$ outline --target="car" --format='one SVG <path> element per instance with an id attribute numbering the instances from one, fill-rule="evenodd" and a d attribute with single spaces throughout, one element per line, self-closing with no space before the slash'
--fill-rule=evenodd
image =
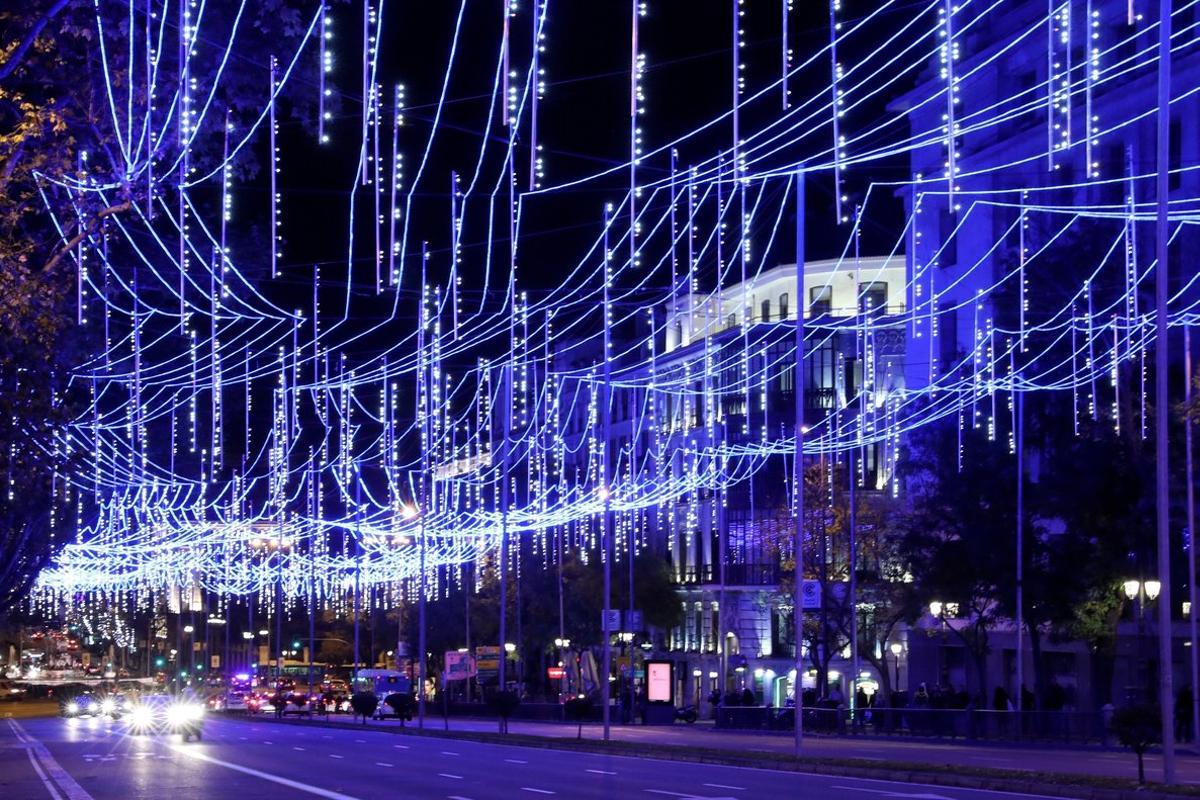
<path id="1" fill-rule="evenodd" d="M 126 712 L 128 705 L 126 699 L 123 695 L 112 693 L 102 695 L 86 691 L 67 699 L 60 705 L 60 715 L 69 718 L 92 717 L 97 718 L 101 717 L 118 718 Z"/>
<path id="2" fill-rule="evenodd" d="M 194 737 L 197 741 L 201 741 L 203 721 L 206 709 L 204 704 L 196 699 L 180 695 L 154 694 L 143 696 L 130 704 L 124 718 L 130 733 L 136 735 L 179 734 L 185 742 Z"/>

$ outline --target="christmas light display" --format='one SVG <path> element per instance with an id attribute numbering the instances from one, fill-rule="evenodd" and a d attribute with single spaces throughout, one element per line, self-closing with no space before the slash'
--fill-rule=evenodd
<path id="1" fill-rule="evenodd" d="M 430 595 L 527 552 L 551 567 L 573 549 L 624 563 L 660 531 L 674 554 L 694 552 L 717 530 L 721 569 L 768 526 L 754 487 L 801 473 L 792 412 L 774 401 L 805 381 L 818 411 L 803 434 L 803 454 L 847 465 L 853 487 L 899 494 L 898 456 L 904 436 L 932 423 L 956 424 L 1017 448 L 1015 398 L 1029 391 L 1073 396 L 1073 424 L 1147 425 L 1146 361 L 1156 333 L 1139 298 L 1159 269 L 1136 240 L 1154 224 L 1154 172 L 1126 158 L 1118 171 L 1100 153 L 1154 113 L 1153 97 L 1111 99 L 1158 60 L 1138 36 L 1155 23 L 1126 24 L 1119 2 L 1068 0 L 1012 20 L 1005 45 L 973 53 L 970 35 L 1006 14 L 1004 0 L 932 0 L 905 9 L 895 25 L 874 25 L 899 4 L 886 0 L 857 16 L 830 0 L 828 42 L 802 53 L 791 1 L 732 0 L 715 24 L 730 25 L 729 108 L 685 134 L 654 143 L 645 126 L 654 95 L 646 16 L 659 9 L 631 1 L 627 104 L 613 120 L 628 139 L 618 164 L 551 182 L 544 154 L 547 43 L 562 3 L 500 1 L 495 58 L 460 59 L 467 2 L 452 10 L 452 42 L 433 106 L 414 117 L 403 84 L 381 85 L 385 3 L 313 4 L 296 51 L 268 56 L 258 112 L 241 118 L 221 105 L 221 83 L 239 42 L 243 6 L 225 27 L 212 75 L 195 75 L 193 49 L 207 47 L 205 3 L 151 4 L 122 58 L 145 72 L 136 92 L 107 78 L 106 118 L 119 147 L 119 173 L 145 187 L 145 202 L 75 247 L 79 325 L 105 327 L 75 376 L 88 390 L 89 407 L 59 433 L 63 446 L 87 455 L 62 481 L 55 512 L 79 520 L 79 532 L 41 575 L 38 602 L 148 603 L 157 594 L 200 590 L 221 598 L 271 598 L 343 610 L 363 592 Z M 292 226 L 279 110 L 289 93 L 316 88 L 316 142 L 357 149 L 344 220 L 329 214 L 330 235 L 347 239 L 343 262 L 316 266 L 301 268 L 283 259 L 283 232 Z M 482 68 L 492 82 L 475 162 L 433 175 L 453 75 Z M 553 286 L 526 291 L 527 245 L 568 195 L 583 188 L 613 193 L 603 212 L 574 222 L 586 235 L 553 266 Z M 819 262 L 793 250 L 786 222 L 806 178 L 830 181 L 841 254 Z M 232 234 L 245 207 L 234 166 L 255 147 L 266 148 L 267 270 L 256 275 Z M 334 118 L 333 32 L 361 21 L 361 109 L 349 127 Z M 777 28 L 780 75 L 760 85 L 747 67 L 747 22 L 760 7 Z M 969 88 L 1037 41 L 1044 76 L 973 103 Z M 1047 305 L 1029 300 L 1082 238 L 1091 243 L 1079 286 Z M 122 187 L 92 178 L 82 160 L 77 178 L 47 178 L 45 191 L 109 202 Z M 1170 325 L 1187 328 L 1197 321 L 1193 271 L 1170 300 Z M 1200 197 L 1172 196 L 1168 215 L 1176 238 L 1200 218 Z M 1196 45 L 1195 2 L 1179 2 L 1174 51 Z M 871 122 L 844 116 L 916 84 L 921 86 Z M 863 228 L 878 216 L 891 242 L 879 255 L 863 252 Z M 1036 126 L 1036 147 L 1010 150 L 980 143 Z M 903 181 L 871 170 L 902 156 L 927 165 Z M 729 522 L 731 495 L 748 487 L 748 521 Z M 93 0 L 98 26 L 126 7 L 115 0 Z M 896 192 L 906 199 L 898 225 L 879 209 Z M 167 11 L 178 17 L 175 49 L 166 46 Z M 803 314 L 805 347 L 799 368 L 794 330 Z M 1196 87 L 1183 87 L 1173 102 L 1195 102 Z M 303 299 L 273 288 L 303 282 Z M 864 194 L 844 194 L 848 174 Z"/>

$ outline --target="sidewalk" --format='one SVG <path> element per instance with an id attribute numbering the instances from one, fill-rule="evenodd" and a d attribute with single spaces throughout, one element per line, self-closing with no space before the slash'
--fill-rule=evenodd
<path id="1" fill-rule="evenodd" d="M 916 766 L 950 766 L 961 769 L 997 769 L 1036 773 L 1053 773 L 1122 779 L 1136 779 L 1136 756 L 1125 749 L 1055 747 L 1051 745 L 995 743 L 972 743 L 914 739 L 896 740 L 863 737 L 808 735 L 803 741 L 803 755 L 810 758 L 853 759 L 868 762 L 906 763 Z M 690 726 L 681 724 L 670 726 L 612 725 L 611 738 L 616 742 L 725 750 L 745 754 L 791 756 L 794 740 L 786 735 L 718 730 L 710 724 L 699 723 Z M 431 713 L 425 718 L 428 730 L 494 734 L 498 732 L 498 720 L 454 717 L 447 720 Z M 578 726 L 568 723 L 512 721 L 508 725 L 509 733 L 551 738 L 575 739 Z M 1200 786 L 1200 759 L 1188 749 L 1177 756 L 1178 783 L 1186 785 Z M 1161 780 L 1161 756 L 1150 752 L 1146 756 L 1147 780 Z M 581 736 L 586 740 L 600 740 L 603 736 L 602 725 L 584 724 Z M 370 726 L 399 727 L 397 720 L 371 721 Z M 405 727 L 417 728 L 415 719 Z M 349 722 L 349 718 L 330 719 Z"/>

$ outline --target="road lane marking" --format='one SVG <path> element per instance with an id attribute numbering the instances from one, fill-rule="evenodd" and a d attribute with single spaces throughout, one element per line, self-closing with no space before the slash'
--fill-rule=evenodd
<path id="1" fill-rule="evenodd" d="M 394 748 L 399 749 L 410 749 L 408 745 L 396 744 L 398 745 L 394 745 Z"/>
<path id="2" fill-rule="evenodd" d="M 66 800 L 94 800 L 91 795 L 78 784 L 54 758 L 40 740 L 30 734 L 14 719 L 9 718 L 7 721 L 17 738 L 28 746 L 27 752 L 32 760 L 36 760 L 50 779 L 56 784 L 62 795 L 55 795 L 56 799 L 65 796 Z"/>
<path id="3" fill-rule="evenodd" d="M 525 764 L 529 763 L 525 760 L 517 759 L 510 759 L 504 759 L 508 763 L 521 764 Z"/>
<path id="4" fill-rule="evenodd" d="M 344 756 L 336 754 L 330 754 L 328 755 L 332 758 L 338 759 L 342 759 L 345 757 Z"/>
<path id="5" fill-rule="evenodd" d="M 378 766 L 387 767 L 391 767 L 395 766 L 391 763 L 387 762 L 376 762 L 374 763 Z"/>
<path id="6" fill-rule="evenodd" d="M 63 800 L 61 796 L 54 785 L 43 770 L 33 752 L 33 748 L 26 748 L 26 752 L 30 762 L 37 775 L 44 785 L 53 800 Z"/>
<path id="7" fill-rule="evenodd" d="M 182 745 L 167 745 L 173 750 L 187 757 L 213 764 L 256 777 L 303 792 L 332 800 L 360 800 L 352 796 L 310 785 L 294 780 L 216 758 L 193 748 Z"/>
<path id="8" fill-rule="evenodd" d="M 268 740 L 264 740 L 263 743 L 265 745 L 273 745 L 273 742 Z"/>
<path id="9" fill-rule="evenodd" d="M 613 771 L 594 769 L 586 769 L 585 771 L 589 773 L 607 775 L 616 775 L 617 773 Z"/>
<path id="10" fill-rule="evenodd" d="M 557 794 L 553 791 L 530 787 L 521 787 L 522 790 L 528 792 L 549 795 Z"/>
<path id="11" fill-rule="evenodd" d="M 711 788 L 725 789 L 742 791 L 746 791 L 745 787 L 730 785 L 711 783 L 704 783 L 703 786 Z"/>
<path id="12" fill-rule="evenodd" d="M 457 752 L 449 751 L 441 751 L 442 756 L 443 755 L 452 756 L 457 756 L 461 755 Z"/>
<path id="13" fill-rule="evenodd" d="M 362 739 L 354 739 L 355 743 L 366 743 L 366 741 Z"/>
<path id="14" fill-rule="evenodd" d="M 297 751 L 305 751 L 305 748 L 297 746 L 293 746 L 292 750 Z"/>
<path id="15" fill-rule="evenodd" d="M 930 793 L 919 793 L 891 790 L 869 789 L 871 788 L 837 785 L 829 787 L 832 789 L 840 789 L 877 794 L 889 797 L 904 798 L 908 798 L 911 800 L 953 800 L 942 795 Z"/>
<path id="16" fill-rule="evenodd" d="M 438 773 L 439 776 L 451 779 L 460 780 L 462 779 L 462 776 L 453 774 L 445 773 Z"/>
<path id="17" fill-rule="evenodd" d="M 447 800 L 472 800 L 469 798 L 457 795 L 450 795 Z"/>

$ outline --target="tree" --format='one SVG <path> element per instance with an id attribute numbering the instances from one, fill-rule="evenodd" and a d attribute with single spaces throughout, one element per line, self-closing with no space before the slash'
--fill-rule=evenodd
<path id="1" fill-rule="evenodd" d="M 1121 744 L 1131 749 L 1137 756 L 1139 784 L 1145 784 L 1144 754 L 1151 745 L 1159 742 L 1161 733 L 1161 716 L 1157 707 L 1145 705 L 1135 705 L 1114 710 L 1112 721 L 1112 729 Z"/>
<path id="2" fill-rule="evenodd" d="M 1004 615 L 999 599 L 1014 587 L 1015 560 L 1003 555 L 1015 552 L 1015 472 L 1013 459 L 998 442 L 989 442 L 982 432 L 941 425 L 916 434 L 900 466 L 911 495 L 911 509 L 899 517 L 898 557 L 914 577 L 912 599 L 922 610 L 935 600 L 943 605 L 942 628 L 960 641 L 972 660 L 976 693 L 986 698 L 988 690 L 986 661 L 990 648 L 989 634 Z M 960 452 L 970 455 L 960 459 Z"/>

